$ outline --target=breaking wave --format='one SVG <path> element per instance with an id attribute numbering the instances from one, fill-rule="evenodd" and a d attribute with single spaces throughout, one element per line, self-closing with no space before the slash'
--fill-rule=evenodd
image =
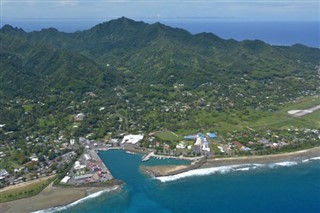
<path id="1" fill-rule="evenodd" d="M 274 163 L 258 164 L 242 164 L 226 166 L 214 167 L 208 168 L 204 168 L 192 170 L 178 174 L 169 176 L 157 177 L 155 178 L 158 180 L 162 182 L 166 182 L 173 181 L 184 178 L 195 176 L 202 176 L 216 174 L 223 174 L 231 172 L 245 172 L 254 170 L 258 168 L 267 168 L 271 169 L 281 167 L 286 167 L 298 165 L 300 163 L 308 162 L 312 160 L 320 160 L 320 157 L 315 157 L 310 159 L 295 161 L 287 161 Z"/>
<path id="2" fill-rule="evenodd" d="M 42 210 L 40 210 L 32 213 L 51 213 L 60 211 L 65 210 L 76 205 L 88 200 L 95 198 L 107 192 L 113 191 L 119 188 L 119 186 L 115 186 L 111 188 L 110 188 L 94 193 L 76 201 L 67 205 L 58 207 L 54 207 Z"/>
<path id="3" fill-rule="evenodd" d="M 278 167 L 280 166 L 284 167 L 297 165 L 298 163 L 299 162 L 291 161 L 284 161 L 286 162 L 281 162 L 270 164 L 269 165 L 270 168 Z"/>
<path id="4" fill-rule="evenodd" d="M 310 161 L 319 160 L 320 160 L 320 157 L 314 157 L 312 158 L 303 160 L 302 162 L 305 163 Z"/>
<path id="5" fill-rule="evenodd" d="M 257 166 L 249 165 L 249 168 L 247 163 L 242 165 L 220 166 L 220 167 L 205 168 L 192 170 L 182 173 L 170 176 L 158 177 L 155 178 L 161 181 L 161 182 L 165 182 L 172 181 L 176 180 L 193 176 L 202 176 L 209 175 L 217 173 L 219 174 L 223 174 L 234 171 L 249 171 L 249 170 L 257 168 Z"/>

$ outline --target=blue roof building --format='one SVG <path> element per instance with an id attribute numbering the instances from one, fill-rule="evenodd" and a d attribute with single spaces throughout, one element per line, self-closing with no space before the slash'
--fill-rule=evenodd
<path id="1" fill-rule="evenodd" d="M 197 137 L 201 137 L 204 138 L 206 136 L 202 133 L 200 131 L 197 135 L 199 136 Z"/>
<path id="2" fill-rule="evenodd" d="M 217 138 L 217 135 L 214 133 L 207 133 L 206 135 L 210 138 L 212 139 Z"/>
<path id="3" fill-rule="evenodd" d="M 195 140 L 196 139 L 196 135 L 188 135 L 183 137 L 185 138 L 183 139 L 188 140 Z"/>

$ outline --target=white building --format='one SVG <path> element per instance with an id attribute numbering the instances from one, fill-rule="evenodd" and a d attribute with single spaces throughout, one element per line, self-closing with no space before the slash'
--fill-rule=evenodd
<path id="1" fill-rule="evenodd" d="M 122 144 L 126 143 L 131 144 L 135 144 L 142 140 L 144 136 L 142 135 L 128 135 L 124 136 L 124 137 L 121 143 Z"/>
<path id="2" fill-rule="evenodd" d="M 79 161 L 76 161 L 74 167 L 75 170 L 79 170 L 87 167 L 85 166 L 87 165 L 81 165 Z"/>
<path id="3" fill-rule="evenodd" d="M 70 145 L 74 145 L 75 141 L 75 139 L 70 139 Z"/>
<path id="4" fill-rule="evenodd" d="M 186 148 L 186 146 L 184 142 L 181 142 L 175 146 L 177 147 L 175 148 L 182 149 Z"/>
<path id="5" fill-rule="evenodd" d="M 65 184 L 70 180 L 70 177 L 69 176 L 66 176 L 59 182 Z"/>
<path id="6" fill-rule="evenodd" d="M 84 157 L 86 161 L 90 160 L 91 158 L 88 154 L 84 154 Z"/>
<path id="7" fill-rule="evenodd" d="M 204 151 L 206 151 L 210 152 L 210 147 L 208 142 L 206 138 L 202 137 L 197 137 L 196 141 L 194 145 L 197 146 L 202 147 L 200 148 Z"/>

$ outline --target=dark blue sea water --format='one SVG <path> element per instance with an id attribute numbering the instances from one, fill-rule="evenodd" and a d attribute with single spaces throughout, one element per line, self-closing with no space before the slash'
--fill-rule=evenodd
<path id="1" fill-rule="evenodd" d="M 248 39 L 253 40 L 258 39 L 273 45 L 292 45 L 298 43 L 313 47 L 320 47 L 320 22 L 263 22 L 227 21 L 197 20 L 181 21 L 170 20 L 168 21 L 164 21 L 165 24 L 186 29 L 192 33 L 210 32 L 215 34 L 224 39 L 234 39 L 240 41 Z"/>
<path id="2" fill-rule="evenodd" d="M 283 22 L 279 21 L 269 22 L 241 21 L 229 21 L 206 19 L 163 19 L 159 20 L 145 20 L 149 23 L 160 22 L 173 27 L 183 28 L 194 34 L 204 32 L 210 32 L 215 34 L 222 38 L 227 39 L 232 38 L 239 41 L 247 39 L 253 40 L 256 39 L 262 40 L 270 44 L 277 45 L 290 45 L 300 43 L 312 47 L 320 47 L 320 21 L 316 22 L 297 22 L 299 21 Z M 27 31 L 41 30 L 43 28 L 54 27 L 61 31 L 68 32 L 75 32 L 73 31 L 88 29 L 106 20 L 74 20 L 52 21 L 27 21 L 23 22 L 9 21 L 4 20 L 2 24 L 10 24 L 14 26 L 22 28 Z"/>
<path id="3" fill-rule="evenodd" d="M 235 212 L 239 213 L 260 212 L 271 212 L 292 213 L 299 212 L 303 213 L 308 212 L 320 212 L 320 163 L 319 159 L 306 162 L 286 162 L 275 164 L 263 165 L 259 164 L 251 165 L 233 166 L 221 167 L 217 169 L 198 170 L 187 174 L 160 180 L 151 178 L 138 171 L 141 164 L 141 155 L 128 154 L 122 151 L 100 152 L 100 156 L 116 178 L 123 180 L 125 184 L 121 192 L 110 193 L 106 193 L 94 198 L 85 200 L 71 207 L 65 208 L 62 212 L 86 213 L 91 212 L 115 212 L 119 213 L 124 212 L 161 212 Z M 195 175 L 203 173 L 200 177 Z"/>

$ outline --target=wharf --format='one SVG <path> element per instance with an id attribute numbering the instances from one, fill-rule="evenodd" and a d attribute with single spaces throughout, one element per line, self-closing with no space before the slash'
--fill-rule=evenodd
<path id="1" fill-rule="evenodd" d="M 93 160 L 97 162 L 102 172 L 108 174 L 109 178 L 108 176 L 108 179 L 113 179 L 113 177 L 103 162 L 98 155 L 95 150 L 90 150 L 90 154 Z"/>
<path id="2" fill-rule="evenodd" d="M 154 152 L 149 153 L 148 155 L 144 156 L 143 157 L 141 161 L 144 162 L 149 160 L 150 158 L 150 157 L 154 156 Z"/>

